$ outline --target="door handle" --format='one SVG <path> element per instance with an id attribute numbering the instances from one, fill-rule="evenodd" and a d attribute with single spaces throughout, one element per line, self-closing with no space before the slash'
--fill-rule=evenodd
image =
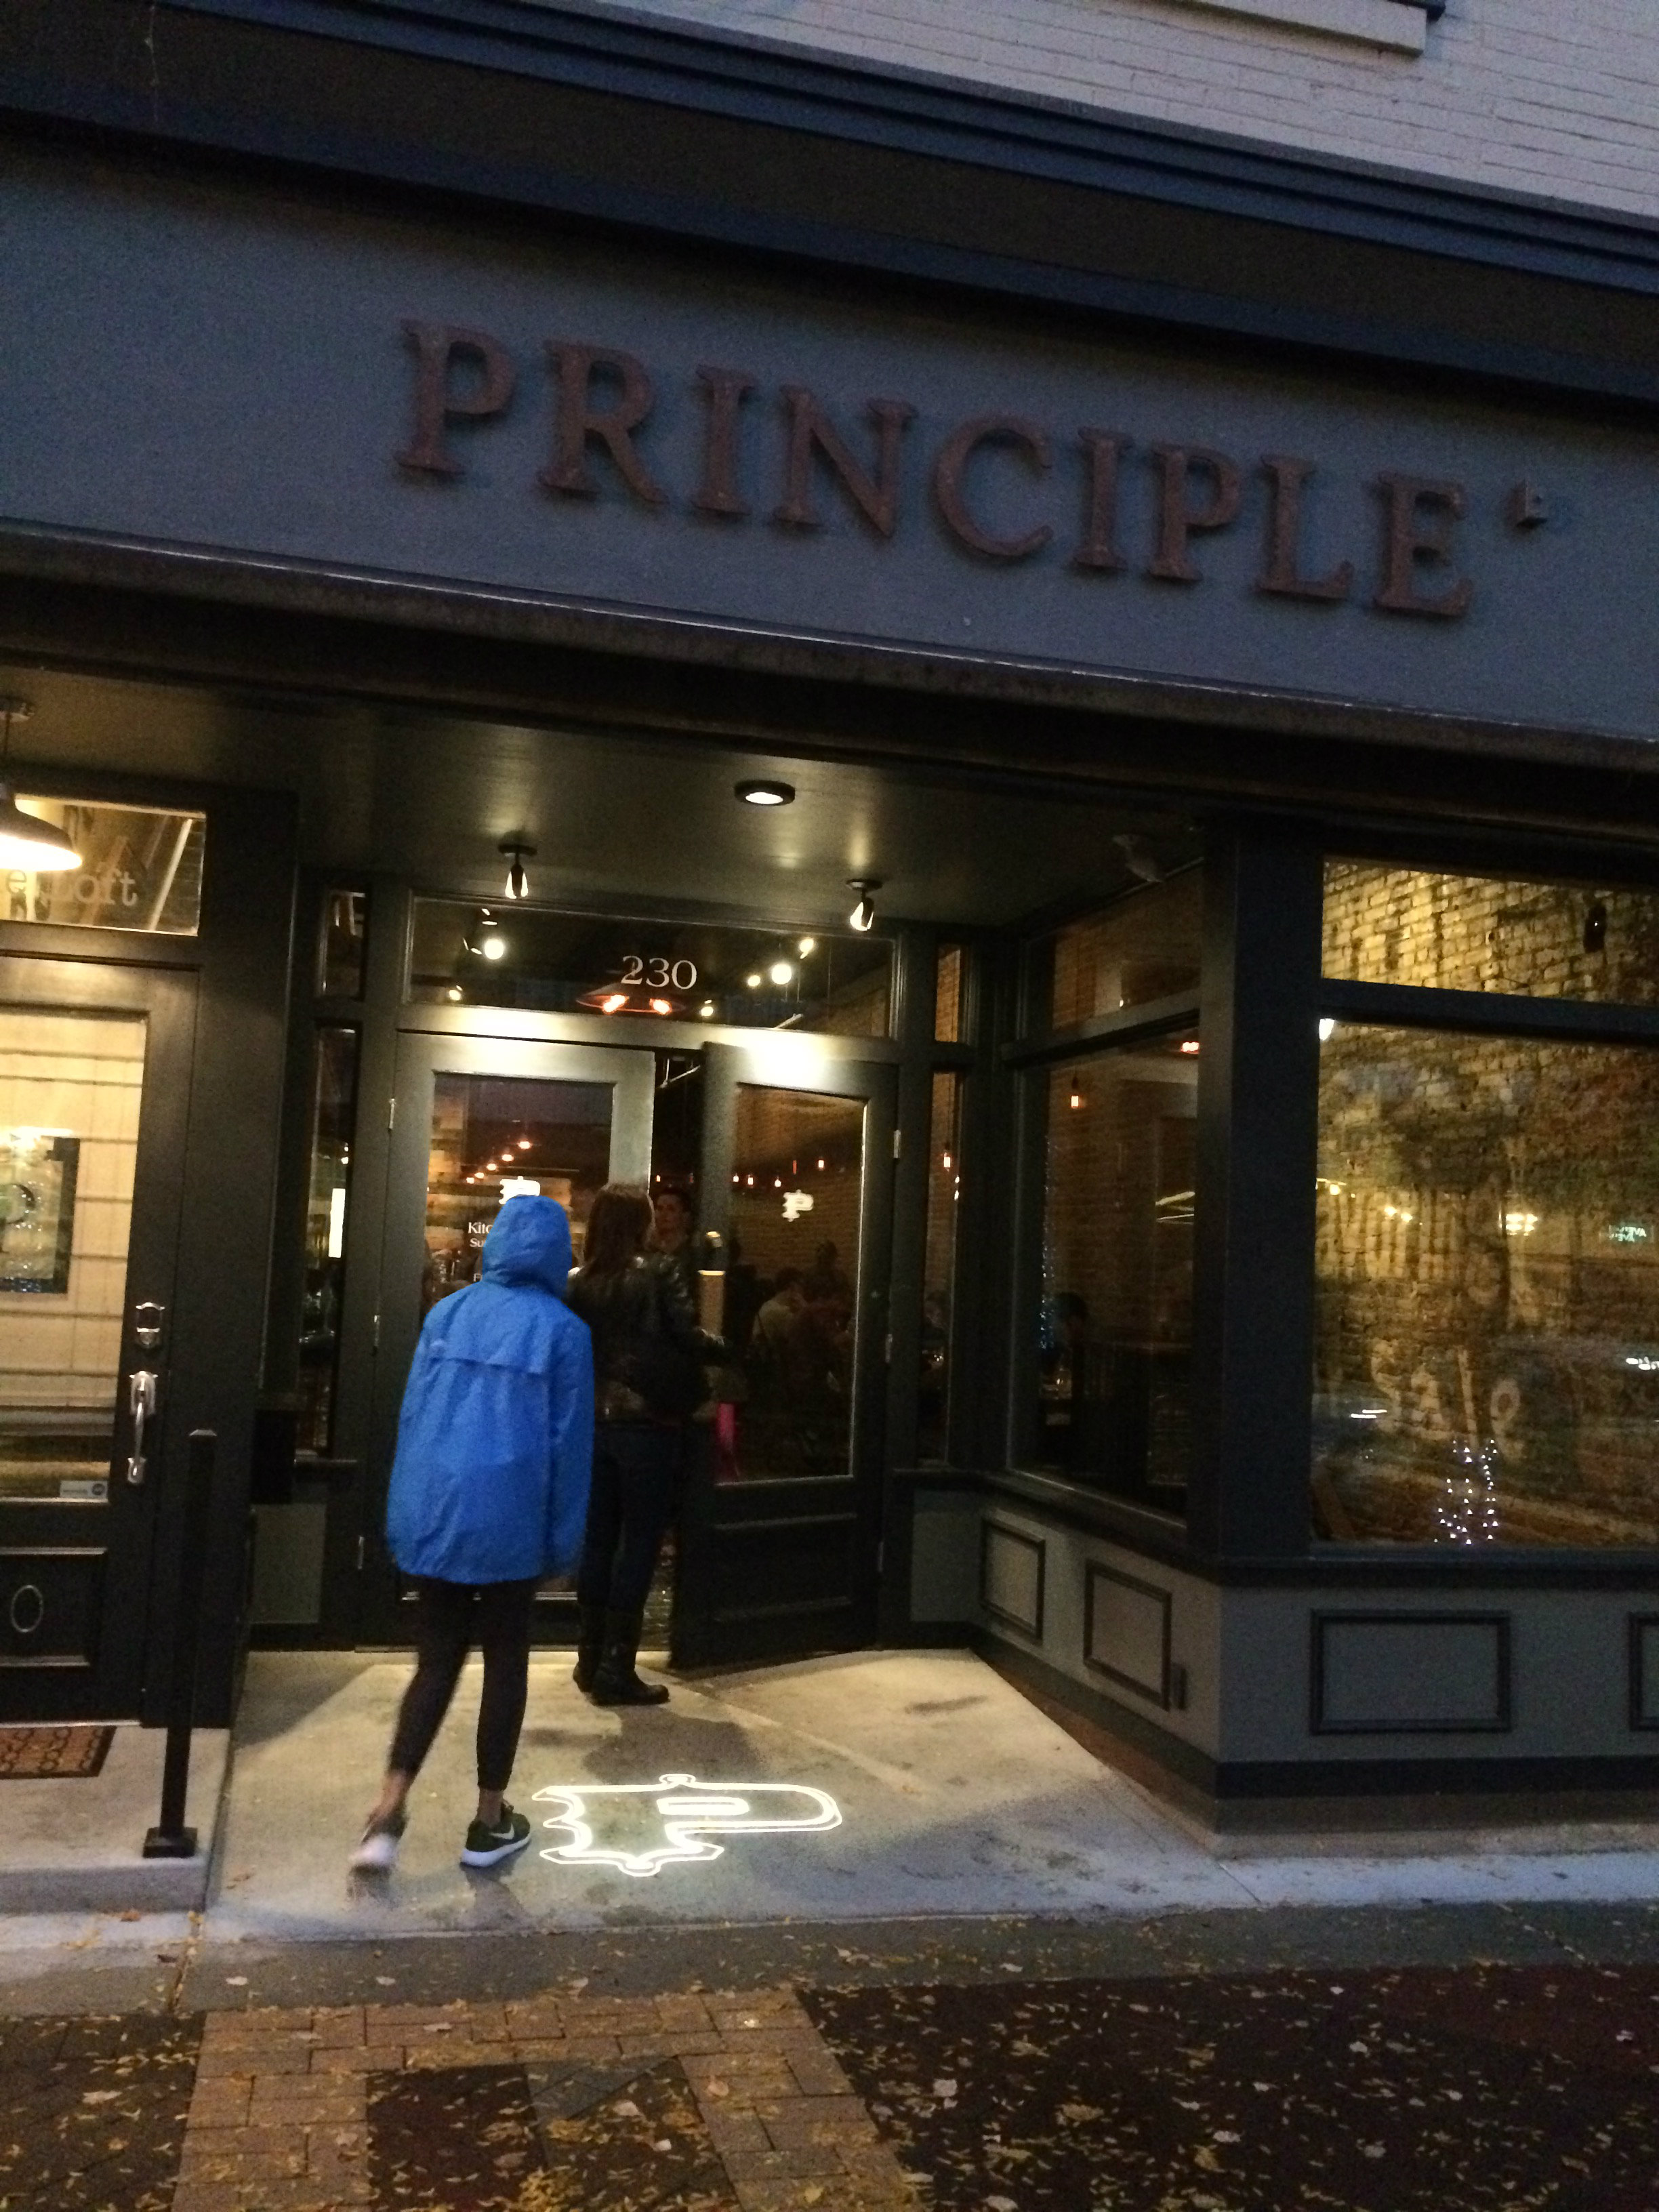
<path id="1" fill-rule="evenodd" d="M 127 1462 L 126 1480 L 135 1486 L 143 1484 L 147 1469 L 145 1436 L 146 1423 L 156 1416 L 159 1376 L 154 1370 L 137 1370 L 129 1376 L 129 1404 L 133 1425 L 131 1453 Z"/>

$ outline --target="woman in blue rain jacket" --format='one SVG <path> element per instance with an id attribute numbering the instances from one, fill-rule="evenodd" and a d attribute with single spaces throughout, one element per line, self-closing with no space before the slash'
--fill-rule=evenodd
<path id="1" fill-rule="evenodd" d="M 493 1866 L 526 1847 L 530 1823 L 504 1802 L 525 1710 L 534 1592 L 539 1579 L 574 1565 L 585 1528 L 592 1447 L 592 1362 L 587 1327 L 563 1303 L 573 1257 L 568 1219 L 562 1206 L 543 1196 L 519 1195 L 504 1204 L 483 1245 L 480 1279 L 443 1299 L 427 1316 L 405 1387 L 388 1500 L 387 1539 L 394 1560 L 416 1585 L 416 1672 L 403 1698 L 383 1790 L 352 1862 L 361 1873 L 389 1870 L 406 1823 L 405 1801 L 450 1703 L 469 1650 L 481 1648 L 485 1674 L 477 1729 L 478 1808 L 461 1853 L 463 1865 Z"/>

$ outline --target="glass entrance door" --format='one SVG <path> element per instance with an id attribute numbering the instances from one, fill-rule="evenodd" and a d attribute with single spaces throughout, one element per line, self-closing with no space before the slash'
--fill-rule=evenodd
<path id="1" fill-rule="evenodd" d="M 647 1181 L 649 1167 L 653 1062 L 649 1053 L 483 1038 L 407 1034 L 400 1040 L 392 1139 L 374 1400 L 374 1483 L 366 1500 L 363 1642 L 406 1641 L 405 1596 L 383 1542 L 385 1499 L 403 1390 L 422 1322 L 435 1304 L 477 1278 L 483 1243 L 502 1204 L 520 1190 L 554 1197 L 569 1211 L 577 1258 L 592 1196 L 607 1180 Z M 574 1601 L 564 1589 L 550 1587 L 538 1609 L 538 1639 L 556 1644 L 574 1640 Z"/>
<path id="2" fill-rule="evenodd" d="M 168 1334 L 190 1073 L 195 985 L 184 976 L 48 960 L 0 957 L 0 1719 L 119 1718 L 139 1710 L 155 1507 L 185 1425 L 169 1418 Z"/>
<path id="3" fill-rule="evenodd" d="M 884 1364 L 895 1084 L 892 1068 L 816 1057 L 793 1040 L 788 1048 L 705 1048 L 701 1224 L 707 1257 L 724 1262 L 722 1332 L 732 1350 L 702 1449 L 695 1455 L 683 1516 L 672 1649 L 678 1664 L 780 1658 L 861 1644 L 873 1635 L 879 1517 L 880 1408 Z"/>

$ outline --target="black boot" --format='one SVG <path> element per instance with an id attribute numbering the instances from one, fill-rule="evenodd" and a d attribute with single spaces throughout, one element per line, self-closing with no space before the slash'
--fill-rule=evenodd
<path id="1" fill-rule="evenodd" d="M 656 1705 L 667 1701 L 670 1693 L 665 1686 L 643 1682 L 635 1669 L 643 1620 L 642 1611 L 610 1611 L 605 1613 L 604 1644 L 590 1693 L 592 1702 L 599 1705 Z"/>
<path id="2" fill-rule="evenodd" d="M 605 1614 L 601 1607 L 579 1604 L 579 1637 L 573 1681 L 577 1689 L 585 1693 L 591 1692 L 599 1664 L 605 1638 Z"/>

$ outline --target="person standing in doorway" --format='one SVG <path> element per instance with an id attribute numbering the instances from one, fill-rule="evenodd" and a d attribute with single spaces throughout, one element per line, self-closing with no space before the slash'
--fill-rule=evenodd
<path id="1" fill-rule="evenodd" d="M 698 1288 L 696 1256 L 694 1243 L 694 1218 L 690 1194 L 680 1184 L 659 1185 L 651 1195 L 653 1223 L 651 1245 L 678 1274 L 695 1310 Z"/>
<path id="2" fill-rule="evenodd" d="M 704 1395 L 703 1364 L 725 1357 L 724 1342 L 700 1328 L 680 1272 L 667 1255 L 646 1249 L 653 1225 L 652 1200 L 642 1189 L 609 1184 L 595 1198 L 586 1228 L 584 1263 L 570 1281 L 569 1305 L 591 1330 L 595 1382 L 596 1414 L 592 1482 L 577 1589 L 580 1624 L 575 1683 L 599 1705 L 658 1705 L 667 1700 L 667 1688 L 642 1681 L 635 1669 L 646 1601 L 676 1500 L 686 1425 Z"/>
<path id="3" fill-rule="evenodd" d="M 388 1871 L 406 1826 L 406 1798 L 451 1702 L 469 1650 L 482 1649 L 484 1679 L 477 1733 L 478 1805 L 459 1856 L 464 1867 L 489 1868 L 522 1851 L 531 1838 L 530 1821 L 505 1801 L 525 1711 L 533 1600 L 538 1580 L 573 1565 L 586 1520 L 593 1427 L 592 1364 L 587 1330 L 565 1303 L 573 1255 L 568 1215 L 554 1200 L 523 1194 L 504 1204 L 483 1243 L 479 1280 L 441 1300 L 426 1317 L 405 1388 L 388 1501 L 387 1540 L 398 1567 L 415 1582 L 417 1668 L 402 1701 L 382 1790 L 351 1863 L 357 1872 Z"/>

